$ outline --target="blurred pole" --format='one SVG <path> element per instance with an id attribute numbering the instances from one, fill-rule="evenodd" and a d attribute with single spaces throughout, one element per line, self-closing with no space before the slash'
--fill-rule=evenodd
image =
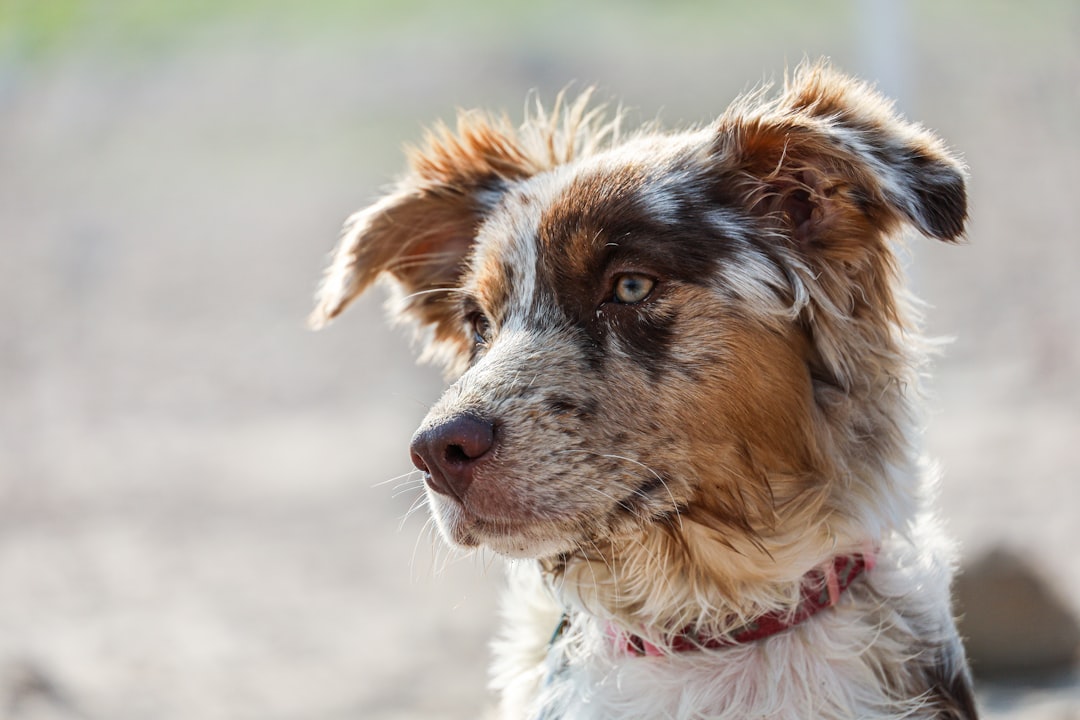
<path id="1" fill-rule="evenodd" d="M 912 43 L 910 14 L 911 10 L 910 0 L 854 0 L 856 43 L 862 76 L 876 85 L 878 90 L 896 101 L 896 109 L 910 118 L 917 117 L 918 111 L 911 70 L 911 58 L 916 50 Z M 920 290 L 919 255 L 919 242 L 897 246 L 906 270 L 910 286 L 917 296 Z"/>
<path id="2" fill-rule="evenodd" d="M 909 0 L 855 0 L 855 10 L 856 45 L 862 76 L 875 83 L 880 91 L 897 101 L 897 107 L 907 115 L 914 112 L 909 59 L 913 51 L 911 43 L 910 5 Z"/>

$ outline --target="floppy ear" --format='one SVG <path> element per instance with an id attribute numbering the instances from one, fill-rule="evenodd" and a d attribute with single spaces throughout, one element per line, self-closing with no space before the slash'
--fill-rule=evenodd
<path id="1" fill-rule="evenodd" d="M 717 150 L 742 174 L 744 195 L 756 210 L 779 215 L 797 246 L 811 254 L 816 252 L 846 260 L 855 260 L 877 239 L 897 229 L 899 224 L 908 223 L 927 236 L 951 242 L 962 236 L 967 215 L 965 177 L 962 166 L 930 132 L 897 116 L 891 103 L 866 85 L 820 64 L 801 66 L 778 100 L 751 109 L 738 105 L 720 120 Z"/>
<path id="2" fill-rule="evenodd" d="M 409 172 L 386 197 L 350 217 L 319 289 L 310 322 L 313 328 L 323 328 L 379 277 L 388 276 L 396 288 L 391 310 L 396 319 L 410 320 L 433 331 L 429 350 L 448 350 L 451 356 L 466 346 L 453 291 L 460 286 L 477 228 L 510 183 L 536 172 L 537 165 L 518 144 L 509 122 L 477 113 L 461 113 L 456 134 L 443 124 L 428 133 L 423 148 L 409 150 Z"/>
<path id="3" fill-rule="evenodd" d="M 851 388 L 875 357 L 891 352 L 896 325 L 907 328 L 905 302 L 899 291 L 896 260 L 887 239 L 906 224 L 927 236 L 950 242 L 961 238 L 967 215 L 965 176 L 962 166 L 929 131 L 900 119 L 890 103 L 867 86 L 819 64 L 800 67 L 777 100 L 760 104 L 760 94 L 743 99 L 721 118 L 712 137 L 712 159 L 718 172 L 716 190 L 763 221 L 766 242 L 777 244 L 774 252 L 785 256 L 802 322 L 813 339 L 813 356 L 809 360 L 816 374 L 843 388 Z"/>
<path id="4" fill-rule="evenodd" d="M 455 132 L 442 123 L 426 134 L 422 147 L 408 149 L 409 172 L 383 199 L 350 217 L 320 287 L 309 323 L 316 329 L 325 326 L 379 277 L 388 277 L 395 291 L 390 310 L 395 319 L 410 321 L 432 332 L 424 357 L 442 356 L 450 368 L 467 355 L 472 343 L 465 336 L 455 291 L 460 287 L 480 225 L 513 183 L 591 153 L 607 145 L 618 134 L 618 117 L 606 122 L 602 106 L 590 110 L 591 88 L 569 103 L 561 92 L 549 112 L 537 102 L 516 131 L 505 116 L 497 117 L 474 111 L 459 113 Z"/>

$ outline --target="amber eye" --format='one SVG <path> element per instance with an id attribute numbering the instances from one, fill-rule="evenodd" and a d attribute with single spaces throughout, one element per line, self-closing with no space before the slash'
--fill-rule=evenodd
<path id="1" fill-rule="evenodd" d="M 491 328 L 489 320 L 483 313 L 477 311 L 469 314 L 466 318 L 466 323 L 472 334 L 473 342 L 477 345 L 487 345 L 491 338 Z"/>
<path id="2" fill-rule="evenodd" d="M 633 304 L 645 300 L 651 293 L 655 285 L 655 280 L 645 275 L 633 273 L 627 273 L 615 276 L 613 295 L 614 302 L 625 304 Z"/>

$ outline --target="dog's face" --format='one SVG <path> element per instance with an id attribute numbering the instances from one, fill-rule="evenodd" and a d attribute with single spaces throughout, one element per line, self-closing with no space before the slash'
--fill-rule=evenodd
<path id="1" fill-rule="evenodd" d="M 842 461 L 889 463 L 895 431 L 888 413 L 845 398 L 894 392 L 903 372 L 891 365 L 902 326 L 887 236 L 906 223 L 943 240 L 960 235 L 966 211 L 962 170 L 933 137 L 900 121 L 867 89 L 823 68 L 812 68 L 770 104 L 746 99 L 705 130 L 676 134 L 641 134 L 623 142 L 605 142 L 606 131 L 578 104 L 565 111 L 562 125 L 541 117 L 519 132 L 483 116 L 463 116 L 456 136 L 443 129 L 412 157 L 412 171 L 395 192 L 353 218 L 321 291 L 317 325 L 333 317 L 380 273 L 392 277 L 399 292 L 395 313 L 428 328 L 429 351 L 445 360 L 456 380 L 424 420 L 412 443 L 413 461 L 424 472 L 432 508 L 445 537 L 459 546 L 485 546 L 509 556 L 547 558 L 639 542 L 643 533 L 684 533 L 687 524 L 706 529 L 730 548 L 767 547 L 845 510 L 838 474 L 854 472 Z"/>
<path id="2" fill-rule="evenodd" d="M 694 146 L 648 140 L 579 162 L 571 168 L 541 174 L 508 188 L 481 224 L 455 299 L 463 332 L 470 341 L 468 368 L 430 413 L 413 441 L 414 462 L 427 473 L 432 504 L 446 537 L 461 545 L 482 544 L 509 555 L 548 556 L 634 532 L 644 523 L 675 520 L 700 493 L 718 499 L 723 521 L 744 526 L 750 504 L 730 496 L 734 491 L 761 502 L 760 487 L 730 487 L 729 480 L 749 438 L 765 447 L 784 445 L 809 425 L 810 386 L 804 336 L 788 331 L 790 299 L 781 269 L 756 253 L 746 231 L 748 218 L 708 197 L 694 170 Z M 783 462 L 795 472 L 807 463 L 800 440 Z"/>

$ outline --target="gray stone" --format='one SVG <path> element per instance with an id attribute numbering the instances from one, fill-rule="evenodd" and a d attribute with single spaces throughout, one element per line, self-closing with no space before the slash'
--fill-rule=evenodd
<path id="1" fill-rule="evenodd" d="M 1074 668 L 1080 655 L 1080 626 L 1074 609 L 1061 598 L 1053 585 L 1024 558 L 1007 548 L 996 548 L 961 570 L 954 589 L 960 629 L 972 668 L 977 678 L 1026 682 L 1056 679 Z"/>
<path id="2" fill-rule="evenodd" d="M 24 658 L 0 662 L 0 710 L 5 718 L 12 720 L 86 720 L 87 716 L 76 707 L 68 695 L 55 681 L 48 671 L 34 661 Z"/>

